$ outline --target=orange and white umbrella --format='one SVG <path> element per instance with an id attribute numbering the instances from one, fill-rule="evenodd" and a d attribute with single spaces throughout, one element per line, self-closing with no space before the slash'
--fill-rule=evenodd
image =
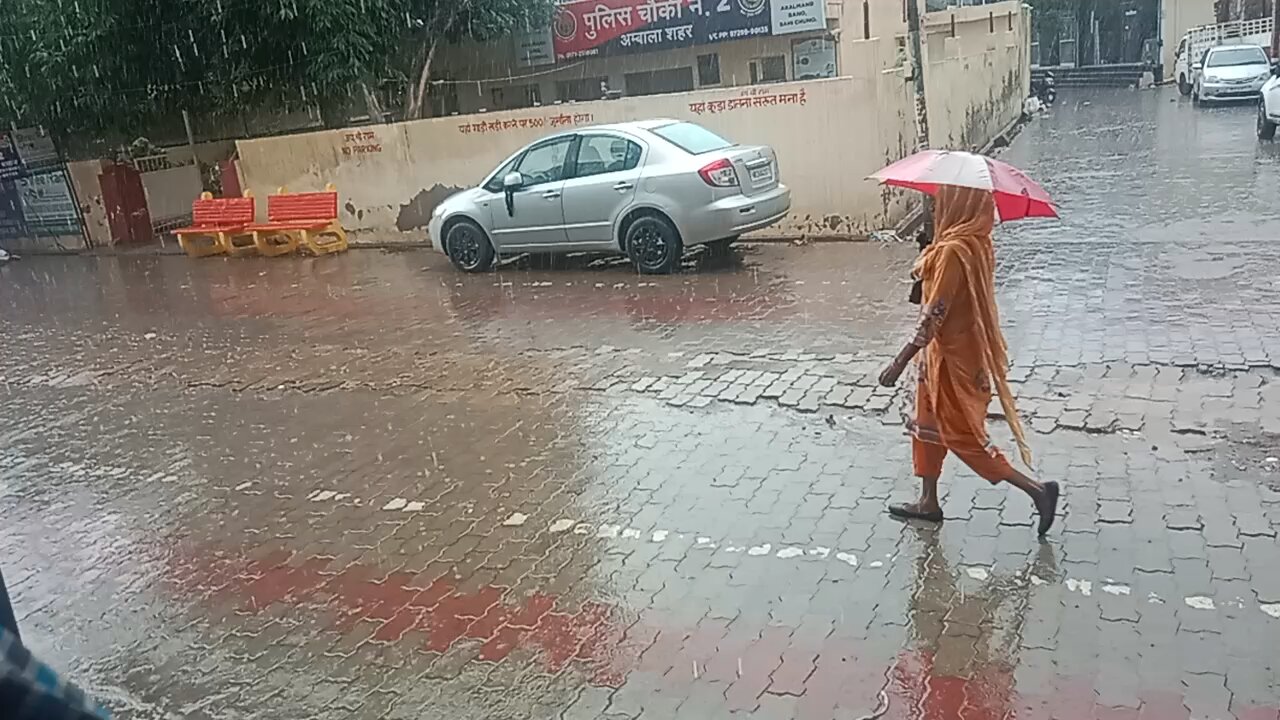
<path id="1" fill-rule="evenodd" d="M 886 185 L 910 189 L 933 195 L 943 186 L 967 187 L 992 192 L 1000 221 L 1007 221 L 1033 217 L 1058 218 L 1058 212 L 1047 191 L 1020 170 L 1006 163 L 981 155 L 961 151 L 925 150 L 891 164 L 870 177 Z"/>

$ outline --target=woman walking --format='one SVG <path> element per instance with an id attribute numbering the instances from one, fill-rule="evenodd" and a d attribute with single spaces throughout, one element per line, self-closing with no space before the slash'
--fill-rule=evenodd
<path id="1" fill-rule="evenodd" d="M 911 360 L 920 354 L 915 417 L 910 424 L 914 473 L 922 479 L 921 495 L 917 502 L 889 507 L 893 516 L 939 522 L 943 520 L 937 487 L 946 454 L 955 454 L 977 474 L 992 483 L 1008 482 L 1029 495 L 1039 516 L 1039 534 L 1044 536 L 1054 522 L 1060 489 L 1056 482 L 1039 483 L 1014 468 L 1001 452 L 989 443 L 985 423 L 994 388 L 1023 460 L 1029 467 L 1031 456 L 1007 381 L 1007 350 L 995 303 L 994 278 L 995 258 L 991 236 L 996 218 L 996 206 L 992 192 L 968 187 L 942 186 L 935 193 L 934 240 L 922 253 L 914 268 L 923 285 L 921 320 L 915 336 L 880 375 L 881 385 L 894 386 Z"/>

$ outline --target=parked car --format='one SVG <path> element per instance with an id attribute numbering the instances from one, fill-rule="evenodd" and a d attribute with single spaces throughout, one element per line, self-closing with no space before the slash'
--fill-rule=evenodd
<path id="1" fill-rule="evenodd" d="M 1275 138 L 1277 126 L 1280 122 L 1280 65 L 1273 65 L 1271 78 L 1262 86 L 1260 101 L 1258 105 L 1257 134 L 1260 140 L 1271 140 Z"/>
<path id="2" fill-rule="evenodd" d="M 1193 100 L 1197 102 L 1252 98 L 1257 97 L 1263 86 L 1271 77 L 1271 63 L 1263 47 L 1251 45 L 1227 45 L 1210 48 L 1205 53 L 1194 81 Z"/>
<path id="3" fill-rule="evenodd" d="M 582 128 L 533 142 L 500 164 L 476 187 L 449 197 L 434 210 L 429 227 L 433 246 L 446 253 L 456 267 L 467 272 L 487 271 L 501 254 L 577 251 L 627 253 L 640 273 L 659 274 L 675 270 L 685 249 L 697 245 L 727 246 L 743 234 L 771 226 L 790 212 L 790 189 L 781 183 L 777 156 L 771 147 L 738 145 L 697 124 L 663 119 Z"/>

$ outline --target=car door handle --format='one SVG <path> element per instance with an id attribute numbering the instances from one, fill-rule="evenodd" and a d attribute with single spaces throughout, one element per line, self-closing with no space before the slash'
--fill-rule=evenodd
<path id="1" fill-rule="evenodd" d="M 542 197 L 546 199 L 555 199 L 561 197 L 561 192 L 552 190 L 543 193 Z"/>
<path id="2" fill-rule="evenodd" d="M 617 183 L 613 185 L 613 189 L 620 191 L 629 190 L 635 187 L 634 183 L 623 181 Z"/>

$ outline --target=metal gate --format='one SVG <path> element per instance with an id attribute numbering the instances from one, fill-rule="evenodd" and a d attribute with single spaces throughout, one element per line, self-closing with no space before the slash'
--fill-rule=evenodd
<path id="1" fill-rule="evenodd" d="M 79 250 L 89 247 L 73 185 L 68 172 L 51 138 L 40 129 L 16 129 L 9 131 L 0 131 L 0 245 L 11 251 L 52 250 Z"/>

